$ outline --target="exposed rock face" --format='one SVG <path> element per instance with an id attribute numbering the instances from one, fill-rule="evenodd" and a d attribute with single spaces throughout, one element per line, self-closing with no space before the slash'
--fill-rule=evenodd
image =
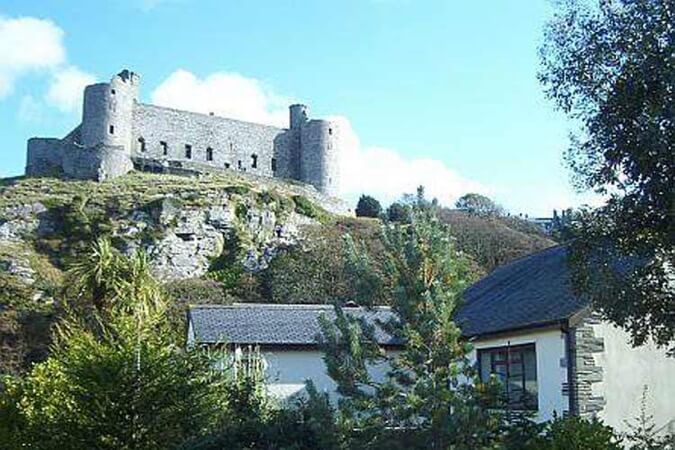
<path id="1" fill-rule="evenodd" d="M 24 236 L 35 231 L 39 224 L 39 216 L 48 209 L 42 204 L 38 202 L 37 203 L 11 207 L 5 209 L 3 216 L 6 217 L 4 221 L 0 220 L 0 243 L 4 241 L 11 242 L 16 242 L 22 240 Z"/>
<path id="2" fill-rule="evenodd" d="M 292 213 L 282 221 L 273 210 L 250 206 L 238 217 L 235 212 L 236 206 L 224 198 L 221 204 L 202 209 L 184 210 L 163 213 L 164 219 L 175 224 L 174 228 L 169 228 L 165 236 L 147 249 L 159 276 L 167 279 L 198 277 L 206 273 L 213 258 L 221 253 L 226 242 L 236 238 L 244 251 L 244 259 L 240 262 L 248 271 L 257 271 L 266 268 L 280 246 L 294 245 L 301 238 L 300 225 L 315 223 L 311 219 Z"/>
<path id="3" fill-rule="evenodd" d="M 131 254 L 138 249 L 146 250 L 156 274 L 161 280 L 169 280 L 200 277 L 206 274 L 213 259 L 221 254 L 226 244 L 236 238 L 239 248 L 239 262 L 247 271 L 258 271 L 266 268 L 280 247 L 294 245 L 302 238 L 301 226 L 318 223 L 312 219 L 294 212 L 278 213 L 273 206 L 253 204 L 241 199 L 234 200 L 227 194 L 218 198 L 208 200 L 209 205 L 184 207 L 179 201 L 169 196 L 156 200 L 149 208 L 135 209 L 116 219 L 113 235 L 122 239 L 126 243 L 125 253 Z M 0 245 L 21 241 L 32 235 L 46 237 L 55 232 L 56 225 L 41 203 L 10 208 L 4 212 L 5 222 L 0 224 Z"/>

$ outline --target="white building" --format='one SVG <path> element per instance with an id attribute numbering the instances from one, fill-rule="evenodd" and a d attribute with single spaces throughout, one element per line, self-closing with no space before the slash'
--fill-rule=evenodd
<path id="1" fill-rule="evenodd" d="M 625 332 L 600 320 L 590 311 L 586 302 L 572 294 L 566 262 L 567 252 L 565 247 L 554 247 L 515 261 L 498 269 L 468 289 L 465 294 L 466 303 L 456 318 L 474 345 L 473 357 L 483 378 L 494 374 L 503 381 L 511 409 L 532 411 L 539 421 L 570 414 L 588 417 L 597 416 L 619 431 L 627 429 L 624 421 L 637 415 L 645 385 L 649 393 L 647 405 L 648 413 L 653 415 L 658 429 L 672 427 L 675 421 L 675 359 L 667 357 L 665 351 L 650 345 L 631 349 Z M 236 346 L 258 345 L 265 360 L 272 392 L 283 398 L 293 397 L 304 389 L 305 380 L 311 379 L 319 390 L 330 392 L 335 399 L 335 384 L 327 375 L 317 340 L 320 314 L 332 315 L 332 307 L 324 305 L 281 305 L 239 304 L 230 306 L 194 306 L 190 309 L 188 338 L 189 344 L 214 345 L 223 342 Z M 350 314 L 363 315 L 369 322 L 384 321 L 392 314 L 388 308 L 380 307 L 370 311 L 360 308 L 345 309 Z M 376 326 L 378 343 L 395 352 L 401 345 Z"/>

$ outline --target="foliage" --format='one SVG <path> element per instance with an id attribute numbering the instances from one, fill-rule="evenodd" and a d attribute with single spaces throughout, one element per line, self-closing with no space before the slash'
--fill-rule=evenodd
<path id="1" fill-rule="evenodd" d="M 0 247 L 0 374 L 18 374 L 29 368 L 32 362 L 40 361 L 46 358 L 50 339 L 50 330 L 56 316 L 57 308 L 54 303 L 54 298 L 59 291 L 62 280 L 62 273 L 51 265 L 47 259 L 36 253 L 29 246 L 17 244 L 5 244 Z M 26 270 L 29 274 L 29 279 L 24 279 L 16 273 L 12 266 L 19 267 L 19 272 Z"/>
<path id="2" fill-rule="evenodd" d="M 218 409 L 221 404 L 222 375 L 211 368 L 212 361 L 208 354 L 195 350 L 184 350 L 177 343 L 178 330 L 171 329 L 165 315 L 166 305 L 158 285 L 149 274 L 147 260 L 140 255 L 128 261 L 115 255 L 111 258 L 92 257 L 72 272 L 70 276 L 81 284 L 74 290 L 84 296 L 98 296 L 97 308 L 82 318 L 74 308 L 69 317 L 58 326 L 55 344 L 50 358 L 34 367 L 24 379 L 7 380 L 0 401 L 0 440 L 6 448 L 69 449 L 109 448 L 113 449 L 154 449 L 175 448 L 186 439 L 209 430 L 219 422 Z M 109 245 L 98 241 L 95 254 Z M 98 277 L 97 274 L 112 274 L 112 278 Z"/>
<path id="3" fill-rule="evenodd" d="M 548 95 L 560 109 L 579 124 L 580 132 L 573 136 L 566 157 L 577 186 L 582 189 L 592 189 L 608 198 L 605 205 L 594 211 L 587 211 L 577 223 L 573 252 L 574 282 L 581 294 L 590 296 L 599 310 L 614 323 L 629 330 L 636 346 L 650 339 L 663 346 L 671 346 L 675 340 L 675 317 L 672 313 L 675 295 L 671 285 L 675 266 L 675 176 L 673 154 L 675 131 L 673 108 L 675 101 L 675 42 L 673 38 L 675 15 L 672 2 L 658 0 L 560 1 L 558 12 L 547 28 L 545 43 L 541 50 L 542 67 L 540 77 Z M 606 270 L 596 271 L 598 267 L 609 268 L 625 257 L 642 261 L 640 268 L 618 276 Z M 595 280 L 588 276 L 597 271 L 599 275 Z"/>
<path id="4" fill-rule="evenodd" d="M 489 198 L 483 195 L 475 193 L 468 193 L 459 198 L 455 204 L 456 208 L 463 210 L 471 214 L 482 216 L 501 216 L 505 215 L 504 209 Z"/>
<path id="5" fill-rule="evenodd" d="M 227 296 L 221 283 L 211 279 L 189 278 L 188 279 L 176 280 L 171 281 L 165 284 L 164 288 L 171 302 L 186 304 L 228 304 L 232 302 L 232 298 Z"/>
<path id="6" fill-rule="evenodd" d="M 319 220 L 321 222 L 326 222 L 329 216 L 328 213 L 321 208 L 317 206 L 304 196 L 300 195 L 296 195 L 292 197 L 292 199 L 295 205 L 295 212 L 306 216 L 312 218 Z"/>
<path id="7" fill-rule="evenodd" d="M 382 291 L 374 301 L 378 304 L 386 304 L 390 297 L 388 290 L 392 282 L 384 273 L 383 245 L 379 237 L 379 227 L 377 223 L 356 219 L 338 219 L 331 224 L 307 227 L 304 231 L 305 236 L 304 243 L 298 246 L 282 249 L 270 263 L 269 267 L 258 275 L 261 285 L 261 299 L 275 303 L 341 303 L 354 299 L 354 279 L 347 269 L 347 261 L 341 237 L 347 232 L 365 244 L 365 250 L 373 260 L 375 270 L 383 276 L 385 285 Z"/>
<path id="8" fill-rule="evenodd" d="M 387 220 L 391 222 L 409 223 L 411 219 L 411 210 L 409 206 L 404 204 L 401 202 L 394 202 L 387 208 L 386 212 Z"/>
<path id="9" fill-rule="evenodd" d="M 395 277 L 394 294 L 392 308 L 395 318 L 380 325 L 394 337 L 403 341 L 404 345 L 400 353 L 388 354 L 377 342 L 373 325 L 349 315 L 336 305 L 334 322 L 322 318 L 322 341 L 327 369 L 344 398 L 340 403 L 340 421 L 345 430 L 356 430 L 347 446 L 351 448 L 382 448 L 397 440 L 412 448 L 480 448 L 494 442 L 502 425 L 501 418 L 487 408 L 496 394 L 495 386 L 481 383 L 468 359 L 471 346 L 461 338 L 461 331 L 453 321 L 463 290 L 471 281 L 466 260 L 456 252 L 446 226 L 435 217 L 433 208 L 419 200 L 412 205 L 412 221 L 411 225 L 389 224 L 383 228 L 383 240 L 389 260 L 388 267 Z M 351 254 L 353 269 L 367 280 L 371 278 L 365 256 L 357 251 Z M 373 282 L 366 282 L 372 289 L 359 289 L 358 304 L 372 305 Z M 372 367 L 387 367 L 381 380 L 373 375 Z"/>
<path id="10" fill-rule="evenodd" d="M 605 425 L 597 419 L 588 420 L 575 416 L 564 418 L 556 418 L 545 424 L 543 435 L 535 439 L 533 443 L 525 449 L 530 450 L 622 450 L 621 440 L 609 426 Z"/>
<path id="11" fill-rule="evenodd" d="M 487 217 L 472 215 L 465 212 L 442 209 L 439 213 L 440 219 L 449 226 L 458 249 L 472 257 L 484 271 L 489 273 L 496 268 L 515 259 L 557 244 L 537 231 L 527 233 L 513 228 L 508 218 Z"/>
<path id="12" fill-rule="evenodd" d="M 325 394 L 319 394 L 309 381 L 307 387 L 308 397 L 299 399 L 295 404 L 285 408 L 270 403 L 269 399 L 258 395 L 255 382 L 249 379 L 244 379 L 229 385 L 226 395 L 229 411 L 234 412 L 224 422 L 223 427 L 214 434 L 195 440 L 182 448 L 193 450 L 245 449 L 259 449 L 306 450 L 322 449 L 329 450 L 338 448 L 338 437 L 332 408 Z"/>
<path id="13" fill-rule="evenodd" d="M 639 414 L 632 422 L 625 422 L 630 431 L 626 436 L 626 440 L 631 444 L 627 447 L 631 450 L 660 450 L 675 447 L 675 435 L 666 433 L 660 434 L 661 430 L 657 429 L 654 421 L 654 417 L 647 412 L 647 404 L 648 388 L 645 384 L 642 396 Z"/>
<path id="14" fill-rule="evenodd" d="M 373 197 L 365 194 L 359 198 L 355 212 L 357 217 L 368 217 L 375 218 L 379 217 L 382 213 L 382 207 L 379 201 Z"/>

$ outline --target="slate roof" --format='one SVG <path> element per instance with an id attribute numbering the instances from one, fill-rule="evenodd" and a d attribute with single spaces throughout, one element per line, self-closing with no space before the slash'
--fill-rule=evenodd
<path id="1" fill-rule="evenodd" d="M 203 344 L 219 343 L 236 344 L 251 344 L 285 346 L 317 346 L 320 332 L 319 315 L 324 313 L 331 321 L 335 316 L 333 307 L 329 305 L 289 305 L 267 304 L 235 304 L 226 306 L 204 305 L 191 306 L 188 312 L 196 342 Z M 358 308 L 344 308 L 345 313 L 364 318 L 370 323 L 387 322 L 393 315 L 388 307 L 379 307 L 369 310 Z M 376 325 L 375 336 L 381 345 L 401 345 L 398 341 Z"/>
<path id="2" fill-rule="evenodd" d="M 455 317 L 466 336 L 478 336 L 561 323 L 588 306 L 588 302 L 572 293 L 569 270 L 567 266 L 567 246 L 556 246 L 516 260 L 495 270 L 466 290 L 464 296 L 466 302 Z M 312 346 L 317 344 L 317 337 L 320 332 L 318 318 L 323 312 L 330 320 L 334 318 L 333 307 L 328 305 L 301 305 L 236 304 L 227 306 L 191 306 L 189 314 L 197 343 L 209 343 L 252 344 L 286 346 Z M 389 307 L 379 307 L 369 311 L 363 308 L 344 308 L 346 313 L 367 318 L 370 323 L 385 322 L 393 316 Z M 376 326 L 376 337 L 381 345 L 401 345 L 401 343 Z"/>
<path id="3" fill-rule="evenodd" d="M 581 311 L 588 306 L 588 302 L 574 295 L 572 291 L 567 260 L 567 246 L 555 246 L 531 255 L 520 258 L 495 270 L 466 290 L 464 295 L 465 303 L 456 317 L 457 322 L 462 327 L 464 335 L 473 336 L 546 325 L 562 321 Z"/>

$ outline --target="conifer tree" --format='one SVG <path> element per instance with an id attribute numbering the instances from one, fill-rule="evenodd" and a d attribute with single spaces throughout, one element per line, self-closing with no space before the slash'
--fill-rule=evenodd
<path id="1" fill-rule="evenodd" d="M 397 280 L 392 304 L 393 320 L 378 325 L 405 344 L 400 352 L 385 351 L 376 341 L 374 325 L 351 315 L 339 306 L 335 306 L 336 320 L 322 319 L 322 341 L 328 373 L 336 382 L 342 398 L 339 411 L 340 421 L 348 440 L 347 447 L 381 448 L 387 446 L 397 448 L 480 448 L 495 440 L 500 426 L 500 418 L 489 411 L 488 406 L 494 398 L 495 387 L 481 384 L 469 359 L 471 348 L 453 319 L 461 300 L 462 293 L 471 281 L 467 261 L 455 250 L 446 226 L 437 219 L 433 206 L 422 198 L 412 204 L 412 220 L 410 224 L 386 224 L 383 228 L 383 238 L 389 257 L 388 267 Z M 346 237 L 351 268 L 362 282 L 357 288 L 359 305 L 370 305 L 377 286 L 370 271 L 367 258 L 356 243 Z M 379 378 L 375 373 L 387 372 Z"/>

